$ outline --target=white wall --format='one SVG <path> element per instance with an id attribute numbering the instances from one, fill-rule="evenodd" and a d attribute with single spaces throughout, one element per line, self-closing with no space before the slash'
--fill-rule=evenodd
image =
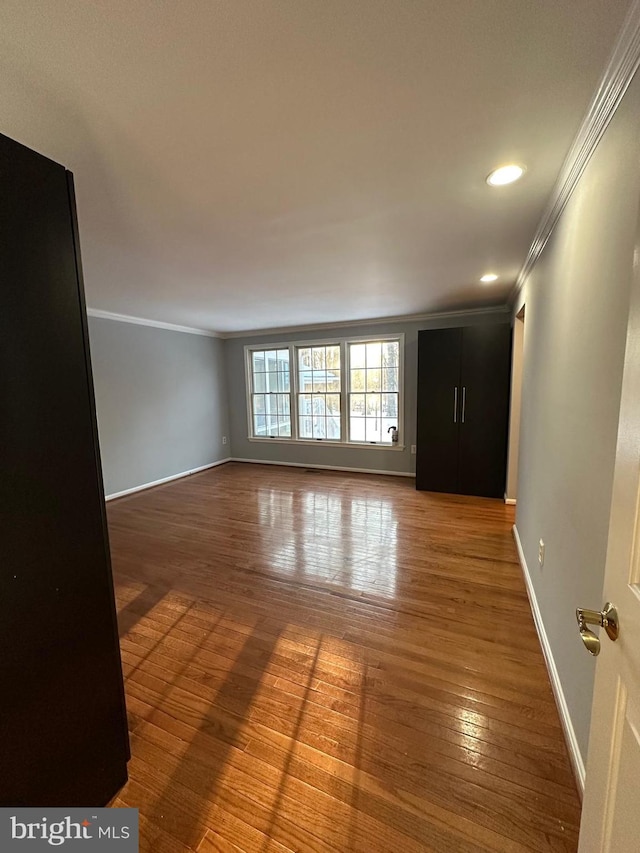
<path id="1" fill-rule="evenodd" d="M 228 434 L 227 399 L 224 370 L 223 341 L 216 338 L 90 317 L 89 332 L 105 493 L 109 495 L 192 470 L 227 457 L 228 446 L 222 445 L 222 436 Z"/>
<path id="2" fill-rule="evenodd" d="M 594 659 L 587 654 L 579 638 L 575 618 L 576 606 L 600 608 L 606 551 L 634 241 L 640 195 L 640 79 L 635 78 L 586 169 L 559 222 L 520 294 L 515 313 L 526 303 L 517 514 L 517 526 L 536 597 L 582 757 L 586 760 L 594 675 Z M 544 568 L 538 566 L 538 539 L 544 538 L 546 551 Z"/>

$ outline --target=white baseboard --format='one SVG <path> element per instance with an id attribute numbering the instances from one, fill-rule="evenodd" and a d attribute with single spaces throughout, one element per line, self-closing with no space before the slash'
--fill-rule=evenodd
<path id="1" fill-rule="evenodd" d="M 514 498 L 508 498 L 505 494 L 504 501 L 506 505 L 516 505 L 516 499 Z"/>
<path id="2" fill-rule="evenodd" d="M 105 496 L 105 501 L 109 501 L 131 494 L 151 488 L 162 484 L 194 474 L 229 462 L 231 460 L 230 457 L 166 477 Z"/>
<path id="3" fill-rule="evenodd" d="M 109 501 L 144 490 L 212 468 L 230 462 L 240 462 L 258 464 L 274 465 L 288 467 L 314 468 L 349 472 L 408 477 L 415 477 L 415 473 L 397 472 L 385 470 L 310 464 L 304 463 L 285 462 L 232 457 L 227 458 L 163 478 L 114 493 L 105 496 L 105 501 Z"/>
<path id="4" fill-rule="evenodd" d="M 284 467 L 299 467 L 309 469 L 319 469 L 358 473 L 384 475 L 415 478 L 415 473 L 407 472 L 400 472 L 385 470 L 327 465 L 266 460 L 247 458 L 232 457 L 227 461 L 257 464 L 274 465 Z"/>
<path id="5" fill-rule="evenodd" d="M 536 628 L 540 641 L 562 725 L 574 773 L 581 797 L 584 793 L 585 779 L 585 767 L 562 687 L 540 611 L 516 525 L 513 525 L 512 530 L 531 608 Z"/>

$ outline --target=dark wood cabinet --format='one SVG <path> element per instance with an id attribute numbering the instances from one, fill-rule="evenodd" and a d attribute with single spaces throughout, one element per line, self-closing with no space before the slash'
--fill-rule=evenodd
<path id="1" fill-rule="evenodd" d="M 499 324 L 424 331 L 419 332 L 418 359 L 417 451 L 416 489 L 503 498 L 505 488 L 510 382 L 511 330 L 508 324 Z"/>
<path id="2" fill-rule="evenodd" d="M 106 804 L 126 781 L 129 745 L 99 453 L 72 177 L 63 167 L 0 134 L 0 267 L 3 273 L 0 300 L 0 392 L 2 404 L 0 423 L 0 486 L 2 559 L 0 568 L 0 806 L 98 806 Z"/>

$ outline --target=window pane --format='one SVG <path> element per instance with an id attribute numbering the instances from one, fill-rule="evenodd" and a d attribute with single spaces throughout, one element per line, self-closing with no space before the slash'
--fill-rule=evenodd
<path id="1" fill-rule="evenodd" d="M 366 417 L 378 417 L 380 413 L 380 395 L 376 394 L 366 394 Z"/>
<path id="2" fill-rule="evenodd" d="M 264 415 L 255 415 L 254 418 L 254 430 L 256 435 L 262 435 L 262 436 L 266 434 L 266 419 Z"/>
<path id="3" fill-rule="evenodd" d="M 278 395 L 278 410 L 281 415 L 289 416 L 290 410 L 290 400 L 288 395 L 280 394 L 282 395 Z"/>
<path id="4" fill-rule="evenodd" d="M 277 392 L 278 388 L 278 382 L 277 380 L 278 374 L 274 372 L 269 372 L 264 375 L 266 380 L 266 391 L 273 393 Z"/>
<path id="5" fill-rule="evenodd" d="M 341 392 L 341 384 L 340 371 L 327 371 L 327 392 Z"/>
<path id="6" fill-rule="evenodd" d="M 365 418 L 352 417 L 350 420 L 350 439 L 353 441 L 365 441 Z"/>
<path id="7" fill-rule="evenodd" d="M 366 390 L 365 385 L 365 369 L 352 369 L 350 379 L 350 391 L 355 392 Z"/>
<path id="8" fill-rule="evenodd" d="M 305 417 L 301 416 L 299 419 L 299 434 L 300 438 L 312 438 L 312 417 Z"/>
<path id="9" fill-rule="evenodd" d="M 327 394 L 326 399 L 326 405 L 327 413 L 331 415 L 340 415 L 340 396 L 336 394 Z"/>
<path id="10" fill-rule="evenodd" d="M 398 397 L 396 394 L 384 394 L 382 397 L 382 404 L 381 408 L 383 417 L 394 418 L 397 420 L 398 414 L 398 405 L 397 407 Z"/>
<path id="11" fill-rule="evenodd" d="M 278 418 L 276 414 L 271 415 L 267 417 L 267 433 L 269 436 L 278 435 Z"/>
<path id="12" fill-rule="evenodd" d="M 253 352 L 252 356 L 253 372 L 265 372 L 265 362 L 264 357 L 265 355 L 263 351 L 258 352 Z"/>
<path id="13" fill-rule="evenodd" d="M 299 396 L 299 415 L 309 415 L 312 413 L 311 402 L 311 396 L 309 395 L 303 394 Z"/>
<path id="14" fill-rule="evenodd" d="M 340 440 L 341 436 L 340 416 L 338 415 L 336 416 L 332 415 L 327 418 L 327 438 L 334 440 Z"/>
<path id="15" fill-rule="evenodd" d="M 392 342 L 383 342 L 382 349 L 383 367 L 397 367 L 399 363 L 399 344 L 396 340 Z"/>
<path id="16" fill-rule="evenodd" d="M 351 368 L 364 368 L 366 365 L 366 348 L 364 344 L 351 344 L 349 353 L 350 359 L 350 364 Z"/>
<path id="17" fill-rule="evenodd" d="M 262 393 L 266 391 L 266 373 L 255 373 L 254 376 L 254 391 L 258 393 Z"/>
<path id="18" fill-rule="evenodd" d="M 279 430 L 279 435 L 285 437 L 291 437 L 291 426 L 290 421 L 280 421 Z"/>
<path id="19" fill-rule="evenodd" d="M 313 392 L 325 392 L 326 390 L 327 378 L 326 371 L 321 371 L 313 370 Z"/>
<path id="20" fill-rule="evenodd" d="M 299 348 L 298 351 L 298 365 L 300 369 L 311 368 L 311 352 L 310 348 Z"/>
<path id="21" fill-rule="evenodd" d="M 326 419 L 322 416 L 315 416 L 313 419 L 313 438 L 326 438 Z"/>
<path id="22" fill-rule="evenodd" d="M 398 368 L 386 368 L 382 370 L 383 391 L 398 391 Z"/>
<path id="23" fill-rule="evenodd" d="M 364 394 L 352 394 L 350 397 L 350 415 L 355 416 L 363 417 L 365 413 L 365 398 Z"/>
<path id="24" fill-rule="evenodd" d="M 285 349 L 285 350 L 277 350 L 278 370 L 288 370 L 289 360 L 289 351 Z"/>
<path id="25" fill-rule="evenodd" d="M 373 343 L 366 344 L 366 366 L 369 368 L 377 368 L 381 367 L 382 361 L 381 362 L 382 354 L 382 346 L 380 342 L 375 342 Z"/>
<path id="26" fill-rule="evenodd" d="M 341 366 L 340 361 L 340 345 L 335 345 L 326 347 L 326 369 L 339 370 Z"/>
<path id="27" fill-rule="evenodd" d="M 275 371 L 277 363 L 277 353 L 274 351 L 265 351 L 265 371 Z"/>
<path id="28" fill-rule="evenodd" d="M 366 441 L 381 441 L 380 426 L 380 421 L 376 418 L 366 418 Z"/>
<path id="29" fill-rule="evenodd" d="M 313 347 L 312 350 L 312 366 L 314 370 L 322 370 L 326 368 L 325 351 L 325 347 Z"/>
<path id="30" fill-rule="evenodd" d="M 265 400 L 264 395 L 256 394 L 253 398 L 253 408 L 254 414 L 265 414 Z"/>
<path id="31" fill-rule="evenodd" d="M 366 374 L 366 390 L 378 392 L 381 391 L 381 369 L 367 369 Z"/>
<path id="32" fill-rule="evenodd" d="M 306 393 L 310 393 L 313 388 L 313 374 L 311 370 L 305 370 L 299 372 L 298 379 L 298 383 L 300 392 Z"/>
<path id="33" fill-rule="evenodd" d="M 276 402 L 275 397 L 271 395 L 264 395 L 265 405 L 265 414 L 269 415 L 269 414 L 277 412 Z"/>

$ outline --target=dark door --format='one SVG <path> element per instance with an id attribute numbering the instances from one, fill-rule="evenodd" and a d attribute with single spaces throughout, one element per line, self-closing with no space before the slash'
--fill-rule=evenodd
<path id="1" fill-rule="evenodd" d="M 464 328 L 462 338 L 462 358 L 461 381 L 462 385 L 460 439 L 459 490 L 464 494 L 503 498 L 505 489 L 510 371 L 511 330 L 508 324 Z"/>
<path id="2" fill-rule="evenodd" d="M 102 487 L 71 176 L 63 167 L 0 135 L 0 468 L 1 542 L 0 597 L 0 806 L 104 805 L 125 782 L 128 739 Z"/>
<path id="3" fill-rule="evenodd" d="M 416 489 L 454 493 L 458 491 L 458 464 L 461 390 L 460 381 L 462 328 L 419 331 L 418 354 L 417 446 Z"/>

